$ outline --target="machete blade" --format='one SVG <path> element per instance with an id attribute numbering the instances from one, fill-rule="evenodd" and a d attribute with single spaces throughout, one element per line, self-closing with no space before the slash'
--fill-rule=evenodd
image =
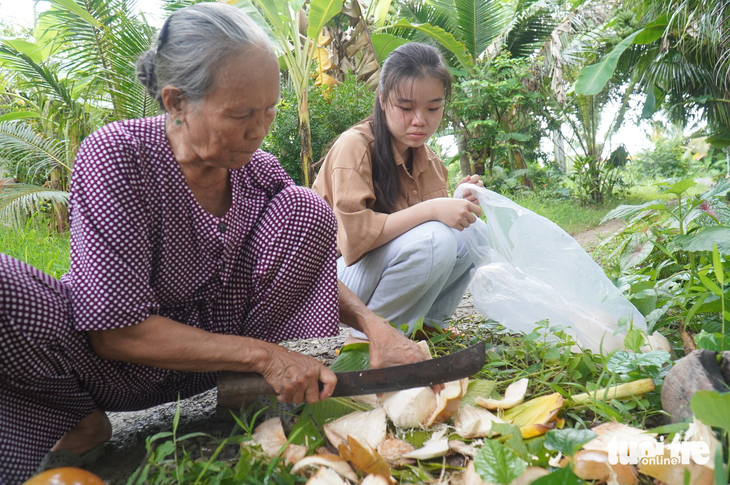
<path id="1" fill-rule="evenodd" d="M 485 342 L 481 342 L 468 348 L 445 356 L 412 364 L 360 371 L 336 373 L 338 380 L 332 397 L 341 397 L 380 393 L 434 385 L 456 380 L 474 375 L 482 369 L 485 359 Z"/>
<path id="2" fill-rule="evenodd" d="M 332 397 L 353 396 L 387 392 L 434 385 L 456 380 L 474 375 L 482 369 L 485 359 L 485 342 L 480 342 L 468 348 L 442 357 L 406 365 L 360 371 L 337 373 L 338 381 Z M 261 375 L 252 373 L 222 372 L 217 379 L 219 399 L 223 396 L 251 396 L 276 394 Z"/>

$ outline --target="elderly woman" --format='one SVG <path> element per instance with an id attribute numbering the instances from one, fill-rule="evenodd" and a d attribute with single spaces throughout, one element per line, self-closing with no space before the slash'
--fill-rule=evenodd
<path id="1" fill-rule="evenodd" d="M 247 371 L 262 374 L 283 402 L 312 402 L 329 397 L 337 380 L 334 374 L 316 360 L 274 344 L 282 340 L 337 335 L 340 321 L 370 336 L 372 366 L 386 366 L 422 360 L 417 347 L 366 307 L 337 280 L 335 260 L 336 219 L 325 202 L 309 190 L 295 186 L 274 157 L 257 149 L 272 123 L 279 94 L 279 64 L 267 36 L 244 13 L 225 4 L 205 3 L 179 10 L 166 21 L 153 48 L 139 60 L 138 77 L 167 113 L 159 117 L 111 123 L 90 136 L 83 142 L 75 166 L 71 197 L 71 269 L 60 282 L 10 257 L 0 257 L 0 484 L 16 484 L 31 476 L 45 457 L 60 457 L 62 462 L 87 456 L 112 434 L 105 411 L 132 411 L 190 396 L 214 387 L 216 371 Z"/>

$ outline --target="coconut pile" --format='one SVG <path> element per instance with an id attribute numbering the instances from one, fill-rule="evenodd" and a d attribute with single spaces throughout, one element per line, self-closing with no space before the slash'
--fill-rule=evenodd
<path id="1" fill-rule="evenodd" d="M 557 415 L 564 403 L 562 395 L 555 393 L 525 401 L 529 379 L 518 380 L 508 387 L 502 399 L 492 399 L 487 396 L 475 396 L 471 389 L 480 389 L 479 382 L 464 379 L 444 384 L 437 393 L 431 387 L 417 388 L 374 396 L 362 396 L 352 399 L 373 408 L 368 411 L 356 411 L 324 424 L 322 428 L 329 446 L 318 449 L 314 455 L 307 456 L 308 447 L 288 442 L 279 417 L 265 421 L 253 431 L 253 444 L 259 444 L 267 455 L 293 465 L 291 472 L 308 477 L 307 485 L 395 484 L 391 470 L 417 464 L 417 460 L 433 460 L 437 464 L 459 463 L 457 471 L 444 469 L 439 482 L 457 485 L 491 485 L 478 474 L 474 459 L 479 453 L 484 440 L 500 436 L 493 428 L 494 423 L 507 423 L 518 427 L 523 439 L 537 437 L 565 423 Z M 691 462 L 678 466 L 653 465 L 609 464 L 612 443 L 634 441 L 657 444 L 656 435 L 612 421 L 591 429 L 596 436 L 571 457 L 564 458 L 559 454 L 551 459 L 549 465 L 553 467 L 571 466 L 578 477 L 612 485 L 638 485 L 640 472 L 669 485 L 683 485 L 685 474 L 690 473 L 694 484 L 712 484 L 713 462 L 703 466 Z M 707 440 L 713 452 L 720 444 L 709 428 L 696 420 L 686 435 L 686 439 Z M 510 485 L 526 485 L 550 473 L 546 468 L 528 466 Z M 403 438 L 415 429 L 429 432 L 430 438 L 418 449 Z M 468 391 L 474 405 L 462 402 Z M 672 451 L 671 446 L 666 446 L 667 457 Z"/>

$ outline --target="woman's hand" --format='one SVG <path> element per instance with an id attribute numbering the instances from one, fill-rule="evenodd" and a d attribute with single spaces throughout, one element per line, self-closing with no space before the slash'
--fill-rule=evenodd
<path id="1" fill-rule="evenodd" d="M 482 212 L 481 208 L 477 205 L 465 199 L 441 198 L 435 198 L 423 202 L 419 205 L 426 205 L 430 213 L 429 220 L 439 221 L 448 226 L 460 231 L 477 221 L 477 216 L 481 216 Z"/>
<path id="2" fill-rule="evenodd" d="M 463 178 L 462 180 L 457 183 L 456 188 L 460 185 L 465 183 L 469 183 L 474 184 L 480 187 L 484 187 L 484 183 L 480 179 L 478 175 L 472 175 Z M 467 189 L 463 194 L 462 198 L 471 202 L 476 205 L 479 205 L 479 202 L 476 196 L 471 193 L 471 190 Z"/>
<path id="3" fill-rule="evenodd" d="M 262 363 L 259 372 L 274 389 L 278 400 L 282 402 L 292 402 L 297 403 L 306 402 L 312 404 L 330 397 L 334 390 L 337 379 L 334 373 L 314 358 L 278 346 L 272 348 L 271 356 Z M 323 382 L 323 390 L 319 390 L 319 382 Z"/>
<path id="4" fill-rule="evenodd" d="M 371 368 L 381 368 L 409 364 L 426 360 L 426 357 L 420 347 L 413 341 L 406 337 L 399 331 L 390 325 L 387 321 L 376 316 L 381 321 L 379 324 L 373 323 L 368 326 L 371 330 L 368 336 L 370 343 L 369 348 Z"/>

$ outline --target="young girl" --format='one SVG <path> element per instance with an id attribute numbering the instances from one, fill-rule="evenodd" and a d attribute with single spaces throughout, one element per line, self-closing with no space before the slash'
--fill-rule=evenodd
<path id="1" fill-rule="evenodd" d="M 418 43 L 408 43 L 393 51 L 383 65 L 372 116 L 342 134 L 330 150 L 312 187 L 334 210 L 338 224 L 337 242 L 340 255 L 337 262 L 338 277 L 348 287 L 374 312 L 399 326 L 406 323 L 411 333 L 417 320 L 424 316 L 424 325 L 444 327 L 458 305 L 468 284 L 473 262 L 464 246 L 460 232 L 474 222 L 481 212 L 474 197 L 467 191 L 465 199 L 447 198 L 447 169 L 426 143 L 439 127 L 451 88 L 450 75 L 438 51 L 433 47 Z M 352 330 L 350 341 L 366 338 L 364 334 Z M 478 176 L 465 177 L 460 183 L 478 183 Z"/>

